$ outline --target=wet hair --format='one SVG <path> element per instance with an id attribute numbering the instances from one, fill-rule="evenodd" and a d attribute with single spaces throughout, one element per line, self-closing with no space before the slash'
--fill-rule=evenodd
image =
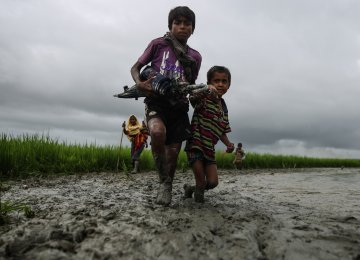
<path id="1" fill-rule="evenodd" d="M 219 73 L 226 73 L 228 75 L 229 85 L 230 87 L 231 81 L 231 74 L 229 69 L 223 66 L 212 66 L 207 73 L 207 82 L 209 83 L 213 77 L 216 72 Z"/>
<path id="2" fill-rule="evenodd" d="M 242 143 L 238 143 L 238 147 L 243 145 L 242 144 Z"/>
<path id="3" fill-rule="evenodd" d="M 189 7 L 185 6 L 180 6 L 176 7 L 171 10 L 170 11 L 168 17 L 168 26 L 169 30 L 171 30 L 173 21 L 181 17 L 184 17 L 192 23 L 192 32 L 194 32 L 195 26 L 195 14 Z"/>

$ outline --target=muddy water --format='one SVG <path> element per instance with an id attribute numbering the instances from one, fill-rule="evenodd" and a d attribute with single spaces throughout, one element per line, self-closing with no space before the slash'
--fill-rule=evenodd
<path id="1" fill-rule="evenodd" d="M 13 183 L 11 189 L 2 193 L 2 198 L 25 203 L 31 206 L 36 214 L 34 218 L 28 220 L 20 213 L 12 214 L 12 224 L 0 227 L 0 258 L 13 259 L 292 259 L 360 259 L 360 169 L 301 169 L 288 171 L 281 170 L 263 171 L 221 171 L 219 175 L 220 185 L 205 194 L 205 204 L 197 204 L 191 199 L 182 199 L 184 183 L 193 183 L 192 172 L 177 173 L 174 183 L 172 203 L 170 207 L 159 206 L 154 203 L 157 186 L 157 177 L 155 171 L 133 175 L 129 178 L 122 174 L 92 174 L 78 175 L 48 179 L 36 179 Z"/>

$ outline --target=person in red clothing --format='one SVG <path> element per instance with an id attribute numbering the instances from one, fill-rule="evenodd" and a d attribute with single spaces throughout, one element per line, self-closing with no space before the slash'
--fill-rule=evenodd
<path id="1" fill-rule="evenodd" d="M 127 121 L 127 124 L 125 121 L 122 126 L 124 134 L 127 136 L 131 143 L 131 155 L 132 163 L 134 168 L 132 172 L 133 173 L 139 173 L 140 156 L 144 148 L 148 146 L 147 142 L 148 134 L 146 126 L 144 122 L 141 124 L 138 120 L 135 115 L 131 115 Z"/>

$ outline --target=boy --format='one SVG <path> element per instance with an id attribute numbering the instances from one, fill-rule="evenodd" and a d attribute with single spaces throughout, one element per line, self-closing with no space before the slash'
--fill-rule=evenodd
<path id="1" fill-rule="evenodd" d="M 200 53 L 188 46 L 187 42 L 189 38 L 193 33 L 195 28 L 195 15 L 193 11 L 185 6 L 180 6 L 170 10 L 168 18 L 168 27 L 170 31 L 165 36 L 152 40 L 138 60 L 131 68 L 131 74 L 140 91 L 146 92 L 147 96 L 144 101 L 147 124 L 151 138 L 151 146 L 152 152 L 159 175 L 160 183 L 156 199 L 156 204 L 167 205 L 171 203 L 172 182 L 174 177 L 178 155 L 181 147 L 181 143 L 189 137 L 190 133 L 190 126 L 188 114 L 189 102 L 186 96 L 171 97 L 163 91 L 161 82 L 162 78 L 174 79 L 192 84 L 195 83 L 201 64 L 202 58 Z M 141 80 L 147 77 L 140 75 L 140 70 L 149 63 L 152 69 L 160 74 L 162 77 L 152 77 L 143 81 Z"/>
<path id="2" fill-rule="evenodd" d="M 193 193 L 195 201 L 200 203 L 204 202 L 204 190 L 213 189 L 218 185 L 217 165 L 215 159 L 215 146 L 220 139 L 227 147 L 226 153 L 232 153 L 235 145 L 228 140 L 227 133 L 231 131 L 228 119 L 228 112 L 226 104 L 222 97 L 229 89 L 231 81 L 231 76 L 230 72 L 226 67 L 220 66 L 214 66 L 207 72 L 207 83 L 215 87 L 217 91 L 209 93 L 205 97 L 201 96 L 190 96 L 190 101 L 194 109 L 191 125 L 192 136 L 188 141 L 185 150 L 186 150 L 189 162 L 192 167 L 195 176 L 196 186 L 184 185 L 185 194 L 185 198 L 191 198 Z"/>

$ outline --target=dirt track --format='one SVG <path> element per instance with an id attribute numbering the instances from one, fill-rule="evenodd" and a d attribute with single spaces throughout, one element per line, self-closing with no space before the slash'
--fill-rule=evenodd
<path id="1" fill-rule="evenodd" d="M 197 204 L 191 199 L 182 200 L 182 184 L 194 182 L 191 172 L 177 173 L 174 184 L 172 203 L 170 207 L 159 206 L 154 203 L 157 186 L 157 175 L 153 172 L 137 174 L 128 178 L 123 174 L 90 174 L 61 177 L 47 180 L 28 180 L 11 184 L 12 188 L 2 194 L 2 199 L 21 201 L 31 206 L 36 211 L 36 217 L 27 220 L 22 214 L 14 214 L 14 224 L 0 227 L 0 258 L 13 259 L 290 259 L 360 259 L 360 169 L 300 169 L 289 172 L 284 170 L 262 171 L 220 171 L 220 185 L 213 190 L 205 193 L 205 204 Z"/>

